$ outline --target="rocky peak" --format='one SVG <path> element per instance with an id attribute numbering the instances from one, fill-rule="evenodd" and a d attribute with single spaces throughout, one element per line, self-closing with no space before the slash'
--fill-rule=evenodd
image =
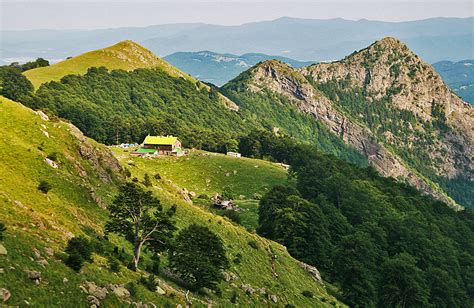
<path id="1" fill-rule="evenodd" d="M 473 162 L 472 154 L 473 115 L 471 107 L 463 102 L 447 88 L 431 66 L 425 63 L 404 44 L 397 39 L 388 37 L 381 40 L 336 62 L 316 64 L 306 68 L 295 69 L 277 60 L 266 61 L 256 65 L 250 70 L 239 77 L 247 90 L 255 92 L 270 91 L 286 96 L 301 112 L 310 114 L 323 123 L 334 133 L 367 157 L 370 163 L 383 175 L 403 179 L 419 189 L 451 204 L 456 205 L 423 172 L 412 166 L 410 161 L 400 158 L 409 153 L 414 157 L 421 157 L 428 162 L 424 168 L 431 168 L 433 174 L 451 179 L 460 176 L 469 180 Z M 410 123 L 396 112 L 397 118 L 381 118 L 381 124 L 390 128 L 386 130 L 378 126 L 372 127 L 364 122 L 363 115 L 346 110 L 340 104 L 338 96 L 331 98 L 317 86 L 334 81 L 342 82 L 343 86 L 335 91 L 352 92 L 361 95 L 366 104 L 384 104 L 384 108 L 395 110 L 407 110 L 414 115 Z M 436 117 L 440 117 L 449 128 L 446 133 L 433 130 Z M 379 117 L 378 110 L 371 117 Z M 418 153 L 420 145 L 424 153 Z M 394 152 L 394 148 L 403 150 Z M 386 115 L 391 113 L 385 110 Z"/>

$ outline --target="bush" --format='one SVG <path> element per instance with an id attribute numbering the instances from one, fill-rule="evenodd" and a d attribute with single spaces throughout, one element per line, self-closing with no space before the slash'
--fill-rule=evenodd
<path id="1" fill-rule="evenodd" d="M 69 255 L 65 263 L 70 267 L 78 272 L 81 268 L 84 262 L 85 261 L 92 262 L 91 256 L 93 251 L 93 247 L 89 240 L 85 238 L 81 237 L 75 237 L 70 239 L 66 248 L 65 252 Z"/>
<path id="2" fill-rule="evenodd" d="M 206 194 L 200 194 L 198 197 L 198 199 L 203 199 L 208 200 L 211 198 Z"/>
<path id="3" fill-rule="evenodd" d="M 126 284 L 125 287 L 129 292 L 131 297 L 136 297 L 138 292 L 137 285 L 135 282 L 130 282 Z"/>
<path id="4" fill-rule="evenodd" d="M 37 188 L 44 193 L 47 194 L 52 188 L 51 184 L 49 182 L 42 180 L 39 184 Z"/>
<path id="5" fill-rule="evenodd" d="M 158 285 L 157 281 L 156 283 L 155 275 L 151 274 L 147 277 L 141 276 L 139 282 L 143 285 L 150 291 L 155 292 Z"/>
<path id="6" fill-rule="evenodd" d="M 302 292 L 302 295 L 309 298 L 313 298 L 313 293 L 311 291 L 307 290 L 306 290 Z"/>
<path id="7" fill-rule="evenodd" d="M 151 187 L 152 185 L 152 183 L 150 177 L 148 173 L 145 173 L 144 178 L 143 184 L 147 187 Z"/>
<path id="8" fill-rule="evenodd" d="M 131 173 L 129 169 L 128 168 L 124 168 L 123 171 L 126 178 L 130 178 L 131 177 Z"/>
<path id="9" fill-rule="evenodd" d="M 152 262 L 147 267 L 147 271 L 156 275 L 159 275 L 160 271 L 160 267 L 161 263 L 160 257 L 157 255 L 156 255 L 152 258 Z"/>
<path id="10" fill-rule="evenodd" d="M 58 155 L 60 155 L 56 152 L 54 152 L 50 154 L 46 157 L 49 159 L 56 162 L 58 161 Z"/>
<path id="11" fill-rule="evenodd" d="M 68 256 L 65 262 L 65 264 L 74 270 L 74 271 L 79 272 L 83 265 L 84 261 L 84 260 L 81 256 L 76 254 L 73 254 Z"/>
<path id="12" fill-rule="evenodd" d="M 109 256 L 108 259 L 108 266 L 111 271 L 116 273 L 119 272 L 120 272 L 120 263 L 116 258 Z"/>
<path id="13" fill-rule="evenodd" d="M 161 178 L 160 174 L 158 173 L 157 172 L 154 176 L 154 177 L 156 180 L 160 180 Z"/>
<path id="14" fill-rule="evenodd" d="M 6 227 L 4 223 L 0 222 L 0 240 L 3 240 L 3 232 L 6 231 Z"/>
<path id="15" fill-rule="evenodd" d="M 222 215 L 220 216 L 226 217 L 232 221 L 238 224 L 241 224 L 241 219 L 240 217 L 235 211 L 231 210 L 226 210 L 220 214 Z"/>
<path id="16" fill-rule="evenodd" d="M 232 302 L 230 303 L 236 304 L 237 302 L 237 296 L 238 298 L 237 293 L 236 291 L 233 291 L 230 301 Z"/>
<path id="17" fill-rule="evenodd" d="M 233 200 L 235 199 L 235 195 L 234 194 L 231 190 L 230 187 L 225 187 L 221 195 L 225 200 Z"/>
<path id="18" fill-rule="evenodd" d="M 241 253 L 237 253 L 236 256 L 233 261 L 235 265 L 236 264 L 240 264 L 241 263 L 242 255 Z"/>
<path id="19" fill-rule="evenodd" d="M 248 245 L 254 249 L 259 249 L 259 245 L 257 241 L 253 240 L 250 240 L 248 243 Z"/>

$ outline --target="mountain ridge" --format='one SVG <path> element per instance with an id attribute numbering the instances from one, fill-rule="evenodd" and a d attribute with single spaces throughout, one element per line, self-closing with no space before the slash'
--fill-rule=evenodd
<path id="1" fill-rule="evenodd" d="M 18 58 L 22 57 L 59 59 L 99 48 L 105 44 L 110 44 L 126 39 L 132 39 L 150 49 L 160 57 L 180 51 L 196 51 L 208 49 L 221 53 L 243 54 L 249 52 L 257 52 L 274 55 L 285 56 L 299 60 L 321 61 L 341 58 L 355 50 L 361 49 L 374 41 L 390 35 L 401 38 L 426 61 L 433 62 L 444 60 L 460 60 L 472 57 L 471 46 L 472 34 L 469 30 L 472 23 L 472 18 L 430 19 L 400 23 L 372 21 L 318 20 L 302 21 L 291 18 L 292 25 L 283 32 L 275 30 L 284 25 L 285 20 L 260 22 L 238 26 L 223 26 L 200 24 L 185 24 L 154 26 L 141 28 L 126 28 L 80 31 L 73 33 L 65 31 L 2 32 L 3 58 Z M 285 53 L 291 45 L 290 53 Z"/>
<path id="2" fill-rule="evenodd" d="M 339 61 L 315 64 L 306 68 L 294 69 L 278 61 L 266 61 L 255 66 L 246 73 L 225 85 L 224 89 L 234 90 L 233 83 L 242 83 L 242 76 L 247 76 L 247 90 L 257 93 L 265 89 L 287 96 L 301 112 L 309 114 L 322 121 L 334 132 L 351 145 L 366 155 L 379 172 L 387 176 L 406 179 L 410 184 L 451 204 L 457 206 L 426 174 L 431 174 L 436 183 L 436 176 L 446 176 L 451 179 L 461 177 L 472 184 L 473 160 L 472 156 L 473 138 L 472 129 L 473 109 L 450 91 L 432 68 L 424 63 L 403 44 L 399 40 L 387 37 Z M 395 137 L 390 137 L 391 131 L 384 131 L 385 136 L 379 132 L 380 128 L 372 127 L 343 104 L 350 103 L 350 99 L 341 105 L 338 96 L 353 90 L 361 91 L 353 94 L 363 98 L 364 102 L 359 102 L 379 109 L 374 110 L 376 118 L 378 112 L 386 113 L 387 108 L 404 122 L 404 116 L 418 126 L 405 132 L 397 132 L 404 126 L 400 124 L 393 126 Z M 415 155 L 410 148 L 414 142 L 417 147 L 426 147 L 431 138 L 436 141 L 420 152 L 430 160 L 438 162 L 429 166 L 421 162 L 409 163 L 410 159 L 399 155 Z M 431 125 L 446 125 L 452 128 L 446 133 L 433 129 Z M 387 125 L 391 120 L 389 116 L 379 121 L 381 125 Z M 417 146 L 418 133 L 433 135 L 421 138 Z M 324 86 L 330 85 L 334 83 L 333 88 L 324 90 Z M 335 83 L 343 83 L 346 88 L 339 87 Z M 408 70 L 408 66 L 415 67 L 416 71 Z M 393 150 L 400 146 L 404 151 Z M 462 144 L 461 150 L 457 149 L 457 144 Z M 379 99 L 385 103 L 376 103 Z M 402 87 L 408 88 L 404 93 Z"/>

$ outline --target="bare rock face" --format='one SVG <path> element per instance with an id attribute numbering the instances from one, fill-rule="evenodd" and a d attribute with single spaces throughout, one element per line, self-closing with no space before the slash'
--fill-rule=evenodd
<path id="1" fill-rule="evenodd" d="M 463 101 L 450 90 L 430 65 L 425 63 L 398 40 L 393 38 L 385 38 L 358 52 L 354 53 L 340 61 L 312 65 L 306 68 L 294 69 L 283 63 L 275 60 L 266 61 L 251 69 L 246 86 L 248 91 L 257 93 L 269 90 L 284 96 L 303 113 L 309 114 L 322 123 L 332 132 L 342 138 L 345 143 L 351 146 L 367 157 L 369 162 L 383 175 L 403 180 L 416 187 L 421 191 L 458 208 L 457 204 L 437 187 L 429 178 L 441 177 L 449 180 L 458 178 L 469 181 L 474 181 L 474 108 Z M 351 104 L 351 99 L 341 100 L 341 94 L 360 95 L 359 108 L 377 111 L 373 113 L 360 114 Z M 335 86 L 335 95 L 331 95 L 324 89 L 324 85 Z M 378 114 L 379 110 L 395 117 L 382 117 Z M 376 117 L 378 122 L 370 121 L 370 117 Z"/>
<path id="2" fill-rule="evenodd" d="M 320 283 L 323 283 L 320 273 L 316 267 L 309 265 L 303 262 L 299 262 L 299 266 L 304 270 L 316 281 Z"/>
<path id="3" fill-rule="evenodd" d="M 309 67 L 297 70 L 304 76 L 309 76 L 317 82 L 324 83 L 334 80 L 340 81 L 345 80 L 350 81 L 352 87 L 362 88 L 368 97 L 368 102 L 386 97 L 390 99 L 391 108 L 408 111 L 416 116 L 419 124 L 415 127 L 411 127 L 413 134 L 408 138 L 388 138 L 387 142 L 394 146 L 408 148 L 418 141 L 423 141 L 417 136 L 429 132 L 429 126 L 437 121 L 440 115 L 450 129 L 446 134 L 436 134 L 431 138 L 426 146 L 426 153 L 435 164 L 431 165 L 437 175 L 452 178 L 459 176 L 474 180 L 474 108 L 462 100 L 445 85 L 441 78 L 429 64 L 425 63 L 405 45 L 395 38 L 385 38 L 356 53 L 349 56 L 342 60 L 331 63 L 313 65 Z"/>
<path id="4" fill-rule="evenodd" d="M 104 183 L 111 183 L 112 179 L 110 174 L 110 170 L 111 171 L 120 176 L 122 169 L 119 163 L 110 151 L 105 150 L 98 144 L 86 137 L 84 135 L 78 128 L 71 124 L 68 124 L 71 132 L 78 140 L 80 144 L 78 149 L 80 154 L 83 159 L 88 160 L 99 177 Z M 77 167 L 80 169 L 85 169 L 80 166 Z"/>
<path id="5" fill-rule="evenodd" d="M 285 96 L 302 112 L 310 114 L 327 126 L 331 132 L 342 137 L 345 143 L 353 147 L 366 156 L 371 164 L 384 176 L 404 179 L 409 183 L 422 191 L 448 203 L 455 206 L 455 203 L 449 198 L 435 190 L 416 174 L 409 170 L 401 159 L 390 151 L 382 144 L 378 142 L 376 136 L 366 127 L 354 121 L 336 108 L 331 101 L 309 83 L 302 74 L 283 63 L 275 60 L 271 60 L 263 63 L 254 69 L 252 83 L 248 90 L 258 92 L 264 89 L 268 89 Z"/>

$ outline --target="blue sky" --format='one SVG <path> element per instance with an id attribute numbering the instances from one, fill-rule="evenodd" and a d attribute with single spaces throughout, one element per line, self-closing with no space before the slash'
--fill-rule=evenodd
<path id="1" fill-rule="evenodd" d="M 365 18 L 374 20 L 399 21 L 422 19 L 433 17 L 466 17 L 474 15 L 472 0 L 420 0 L 416 1 L 400 0 L 367 0 L 363 1 L 337 0 L 307 0 L 285 1 L 259 0 L 255 1 L 247 0 L 154 0 L 119 1 L 107 0 L 54 0 L 50 1 L 34 0 L 1 0 L 1 26 L 2 30 L 51 29 L 88 29 L 133 26 L 142 26 L 171 23 L 198 22 L 226 25 L 233 25 L 256 21 L 269 20 L 284 16 L 321 19 L 335 18 L 340 17 L 353 20 Z"/>

